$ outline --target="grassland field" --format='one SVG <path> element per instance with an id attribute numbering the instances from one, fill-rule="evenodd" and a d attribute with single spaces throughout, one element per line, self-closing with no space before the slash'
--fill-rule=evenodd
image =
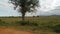
<path id="1" fill-rule="evenodd" d="M 36 34 L 60 34 L 60 17 L 58 16 L 47 16 L 49 17 L 44 16 L 46 17 L 42 16 L 40 17 L 25 17 L 25 21 L 26 21 L 25 25 L 21 25 L 22 18 L 20 17 L 0 17 L 0 27 L 13 28 L 11 29 L 23 30 L 33 32 Z M 22 24 L 24 24 L 23 22 Z"/>

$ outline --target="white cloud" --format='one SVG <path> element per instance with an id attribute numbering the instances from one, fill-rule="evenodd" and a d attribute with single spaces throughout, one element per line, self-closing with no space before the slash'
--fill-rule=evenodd
<path id="1" fill-rule="evenodd" d="M 41 2 L 41 8 L 40 9 L 45 11 L 50 10 L 55 8 L 55 4 L 57 0 L 40 0 Z"/>
<path id="2" fill-rule="evenodd" d="M 40 9 L 44 10 L 48 10 L 52 9 L 56 6 L 60 5 L 59 2 L 60 4 L 60 0 L 40 0 L 41 8 Z M 8 8 L 12 8 L 14 6 L 10 6 L 13 5 L 8 3 L 9 0 L 0 0 L 0 7 L 2 8 L 6 8 L 4 9 Z M 4 3 L 3 4 L 3 2 L 4 2 Z"/>
<path id="3" fill-rule="evenodd" d="M 44 12 L 55 9 L 55 7 L 60 6 L 59 2 L 60 3 L 60 0 L 40 0 L 41 8 L 40 9 L 38 9 L 38 12 L 35 15 L 38 15 L 41 10 L 43 14 Z M 8 11 L 10 10 L 10 11 L 14 11 L 13 8 L 12 4 L 10 4 L 8 3 L 9 0 L 0 0 L 0 9 L 7 10 Z M 31 15 L 30 13 L 25 15 Z M 33 15 L 34 15 L 34 14 Z"/>
<path id="4" fill-rule="evenodd" d="M 55 5 L 58 6 L 60 6 L 60 0 L 57 0 Z"/>
<path id="5" fill-rule="evenodd" d="M 13 16 L 18 15 L 19 15 L 18 12 L 17 12 L 13 9 L 13 5 L 8 3 L 8 0 L 0 0 L 0 16 L 8 16 L 12 15 L 10 16 L 15 15 Z"/>
<path id="6" fill-rule="evenodd" d="M 0 0 L 0 8 L 3 9 L 8 10 L 12 10 L 13 7 L 11 3 L 10 5 L 8 2 L 8 0 Z"/>

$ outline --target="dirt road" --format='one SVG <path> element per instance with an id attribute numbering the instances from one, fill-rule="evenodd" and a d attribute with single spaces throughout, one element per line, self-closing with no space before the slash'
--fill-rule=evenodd
<path id="1" fill-rule="evenodd" d="M 7 28 L 0 28 L 0 34 L 32 34 L 34 33 L 24 31 L 16 30 L 11 29 Z"/>

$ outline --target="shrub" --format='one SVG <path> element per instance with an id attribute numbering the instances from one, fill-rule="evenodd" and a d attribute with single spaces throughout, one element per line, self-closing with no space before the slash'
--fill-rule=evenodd
<path id="1" fill-rule="evenodd" d="M 35 17 L 34 15 L 33 17 Z"/>
<path id="2" fill-rule="evenodd" d="M 59 33 L 60 33 L 60 23 L 59 25 L 53 26 L 53 28 L 54 32 Z"/>
<path id="3" fill-rule="evenodd" d="M 0 18 L 0 23 L 2 21 Z"/>
<path id="4" fill-rule="evenodd" d="M 27 26 L 25 25 L 30 26 L 38 26 L 38 24 L 36 23 L 31 22 L 27 21 L 23 22 L 24 21 L 20 21 L 16 23 L 23 26 Z"/>
<path id="5" fill-rule="evenodd" d="M 51 28 L 49 25 L 49 29 L 50 27 L 54 32 L 59 33 L 60 33 L 60 24 L 59 24 L 55 26 L 51 26 Z"/>
<path id="6" fill-rule="evenodd" d="M 4 26 L 8 25 L 8 23 L 2 22 L 0 22 L 0 26 Z"/>
<path id="7" fill-rule="evenodd" d="M 6 24 L 4 20 L 3 22 L 1 18 L 0 21 L 0 26 L 4 26 L 8 24 L 7 23 Z"/>
<path id="8" fill-rule="evenodd" d="M 37 17 L 39 17 L 38 15 Z"/>

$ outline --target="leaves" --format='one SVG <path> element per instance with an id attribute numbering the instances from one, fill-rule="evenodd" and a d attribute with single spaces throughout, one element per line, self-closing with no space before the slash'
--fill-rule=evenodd
<path id="1" fill-rule="evenodd" d="M 16 10 L 16 8 L 19 8 L 18 12 L 21 12 L 23 21 L 24 19 L 26 11 L 27 12 L 33 12 L 37 9 L 34 9 L 39 6 L 39 0 L 10 0 L 13 5 L 15 5 L 14 9 Z"/>
<path id="2" fill-rule="evenodd" d="M 13 8 L 16 9 L 17 7 L 21 10 L 23 9 L 24 11 L 26 11 L 26 12 L 28 11 L 29 12 L 34 10 L 31 10 L 31 8 L 35 9 L 35 7 L 38 7 L 39 6 L 39 0 L 10 0 L 12 4 L 16 6 Z M 20 9 L 19 7 L 21 7 Z M 20 6 L 18 7 L 18 6 Z M 24 7 L 24 8 L 23 8 Z M 25 10 L 24 9 L 25 9 Z M 22 12 L 22 11 L 21 12 Z"/>

